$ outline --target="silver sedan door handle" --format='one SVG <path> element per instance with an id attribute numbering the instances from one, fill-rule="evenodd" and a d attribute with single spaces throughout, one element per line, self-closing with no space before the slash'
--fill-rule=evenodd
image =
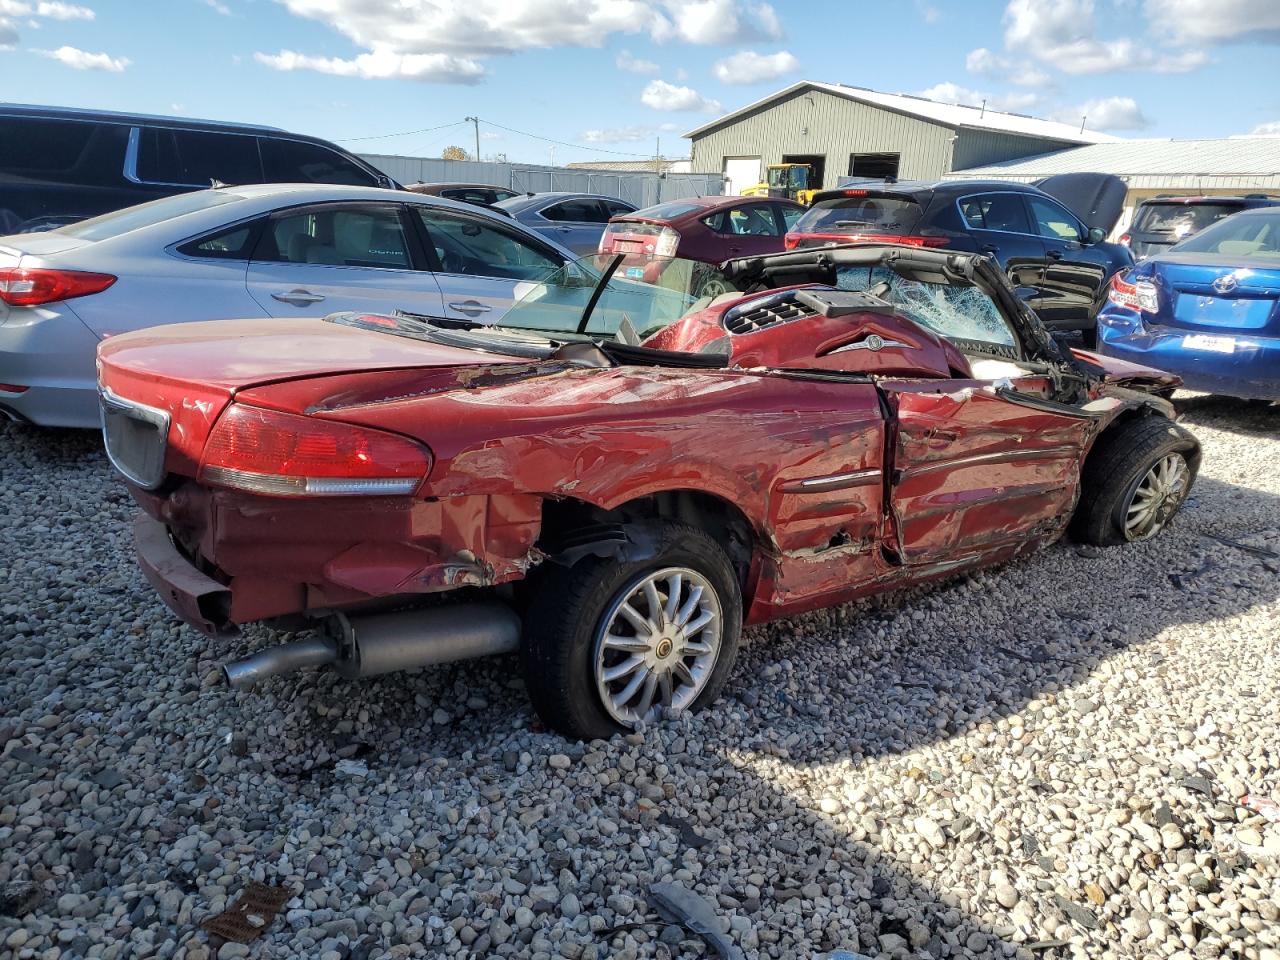
<path id="1" fill-rule="evenodd" d="M 304 289 L 299 289 L 283 292 L 273 292 L 270 296 L 278 301 L 300 306 L 319 302 L 326 298 L 322 295 L 314 294 Z"/>
<path id="2" fill-rule="evenodd" d="M 475 315 L 491 312 L 493 308 L 489 305 L 474 300 L 451 302 L 446 305 L 451 309 L 464 314 Z"/>

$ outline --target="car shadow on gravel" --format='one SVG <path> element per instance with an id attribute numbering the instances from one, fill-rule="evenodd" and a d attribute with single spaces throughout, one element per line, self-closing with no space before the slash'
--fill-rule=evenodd
<path id="1" fill-rule="evenodd" d="M 1190 427 L 1201 425 L 1224 430 L 1241 435 L 1280 436 L 1280 402 L 1265 403 L 1258 401 L 1249 401 L 1215 395 L 1179 393 L 1175 398 L 1175 405 L 1183 422 Z"/>
<path id="2" fill-rule="evenodd" d="M 1161 636 L 1171 628 L 1229 620 L 1280 598 L 1280 496 L 1203 477 L 1179 522 L 1151 543 L 1102 550 L 1062 542 L 1029 559 L 930 588 L 911 590 L 754 629 L 727 689 L 741 742 L 721 754 L 744 777 L 738 788 L 753 796 L 759 821 L 724 837 L 731 848 L 759 846 L 754 830 L 765 830 L 775 851 L 782 836 L 791 839 L 772 860 L 766 896 L 784 905 L 768 922 L 804 921 L 813 904 L 788 912 L 784 904 L 833 880 L 858 919 L 858 929 L 811 931 L 809 948 L 881 951 L 886 934 L 940 957 L 945 939 L 952 955 L 994 955 L 1034 943 L 1036 956 L 1055 957 L 1117 948 L 1124 912 L 1092 901 L 1082 888 L 1064 889 L 1058 878 L 1068 866 L 1037 815 L 1052 805 L 1077 806 L 1077 780 L 1106 767 L 1085 742 L 1048 754 L 1032 748 L 1046 715 L 1104 736 L 1089 720 L 1099 704 L 1078 691 L 1118 656 L 1133 652 L 1169 683 L 1179 683 L 1177 660 L 1169 658 Z M 1142 759 L 1161 768 L 1169 788 L 1195 774 L 1172 731 L 1163 755 Z M 991 856 L 1016 865 L 1017 897 L 989 876 L 981 864 Z M 1241 697 L 1274 696 L 1244 679 Z M 1200 853 L 1215 849 L 1202 835 L 1187 842 Z M 1198 809 L 1204 798 L 1180 792 L 1182 802 Z M 925 865 L 945 882 L 917 880 Z M 1170 815 L 1183 817 L 1174 799 Z M 1187 730 L 1204 719 L 1190 716 Z"/>

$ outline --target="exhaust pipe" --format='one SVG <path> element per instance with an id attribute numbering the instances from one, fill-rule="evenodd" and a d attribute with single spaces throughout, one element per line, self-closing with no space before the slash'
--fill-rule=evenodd
<path id="1" fill-rule="evenodd" d="M 269 677 L 292 672 L 305 667 L 322 666 L 336 662 L 339 655 L 337 646 L 332 639 L 322 637 L 295 641 L 268 648 L 248 657 L 226 663 L 222 667 L 224 676 L 229 686 L 237 690 L 247 689 Z"/>
<path id="2" fill-rule="evenodd" d="M 263 679 L 307 667 L 331 665 L 344 677 L 357 678 L 480 657 L 515 652 L 520 646 L 521 622 L 511 608 L 499 603 L 478 603 L 350 617 L 340 613 L 332 616 L 324 636 L 280 645 L 223 665 L 223 672 L 231 688 L 247 689 Z"/>

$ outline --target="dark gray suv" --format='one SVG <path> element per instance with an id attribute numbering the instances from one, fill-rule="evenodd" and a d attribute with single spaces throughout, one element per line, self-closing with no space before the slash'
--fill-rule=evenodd
<path id="1" fill-rule="evenodd" d="M 1131 226 L 1118 240 L 1128 246 L 1137 260 L 1158 254 L 1216 222 L 1243 210 L 1280 205 L 1280 198 L 1261 194 L 1251 194 L 1243 196 L 1215 196 L 1157 197 L 1142 202 L 1135 212 Z"/>
<path id="2" fill-rule="evenodd" d="M 358 158 L 329 142 L 268 127 L 43 106 L 0 105 L 0 235 L 45 230 L 164 196 L 209 187 L 213 181 L 228 184 L 293 182 L 395 187 L 393 180 Z"/>

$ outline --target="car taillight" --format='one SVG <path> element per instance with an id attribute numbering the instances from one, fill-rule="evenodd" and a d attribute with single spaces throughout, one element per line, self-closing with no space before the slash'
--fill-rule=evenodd
<path id="1" fill-rule="evenodd" d="M 614 238 L 613 225 L 609 224 L 605 229 L 600 238 L 597 249 L 597 253 L 602 254 L 608 253 L 612 251 Z"/>
<path id="2" fill-rule="evenodd" d="M 1159 301 L 1157 289 L 1154 284 L 1147 280 L 1127 281 L 1122 274 L 1118 273 L 1113 276 L 1108 293 L 1108 299 L 1111 303 L 1124 308 L 1152 313 L 1157 313 L 1159 309 Z"/>
<path id="3" fill-rule="evenodd" d="M 431 469 L 432 455 L 427 448 L 406 438 L 372 429 L 234 404 L 218 420 L 206 444 L 198 475 L 201 482 L 275 496 L 409 495 L 416 491 Z"/>
<path id="4" fill-rule="evenodd" d="M 88 295 L 103 291 L 116 282 L 117 276 L 90 272 L 34 268 L 0 268 L 0 300 L 12 306 L 34 306 Z"/>
<path id="5" fill-rule="evenodd" d="M 658 232 L 654 246 L 654 256 L 668 258 L 675 257 L 680 238 L 679 232 L 669 227 L 664 227 Z"/>
<path id="6" fill-rule="evenodd" d="M 1128 233 L 1123 233 L 1118 239 L 1118 243 L 1123 245 L 1127 247 L 1131 246 L 1131 235 Z"/>

